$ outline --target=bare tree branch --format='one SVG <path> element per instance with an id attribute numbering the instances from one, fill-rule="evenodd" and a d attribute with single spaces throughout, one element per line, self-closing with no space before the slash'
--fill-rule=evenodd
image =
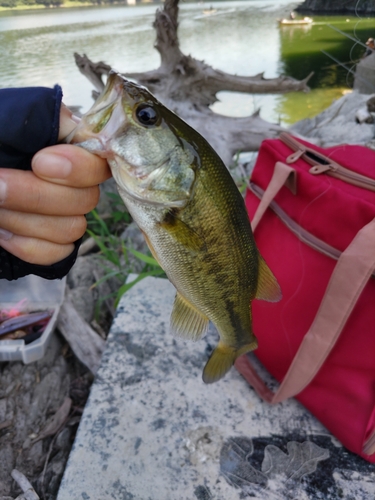
<path id="1" fill-rule="evenodd" d="M 255 114 L 246 118 L 230 118 L 213 113 L 209 107 L 216 101 L 218 91 L 231 91 L 249 93 L 283 93 L 293 91 L 309 91 L 307 84 L 312 74 L 301 80 L 285 76 L 267 79 L 261 74 L 253 76 L 242 76 L 230 74 L 213 68 L 204 62 L 183 54 L 180 49 L 178 35 L 178 0 L 165 0 L 163 8 L 157 10 L 153 25 L 156 31 L 155 47 L 161 58 L 160 68 L 142 73 L 123 72 L 123 75 L 147 87 L 158 99 L 184 119 L 207 139 L 226 163 L 230 165 L 233 154 L 237 151 L 253 151 L 258 149 L 262 140 L 268 137 L 275 137 L 282 129 L 279 125 L 268 123 Z M 85 55 L 75 54 L 76 63 L 81 71 L 93 84 L 96 90 L 95 95 L 104 88 L 103 76 L 107 76 L 111 68 L 103 62 L 94 63 Z"/>

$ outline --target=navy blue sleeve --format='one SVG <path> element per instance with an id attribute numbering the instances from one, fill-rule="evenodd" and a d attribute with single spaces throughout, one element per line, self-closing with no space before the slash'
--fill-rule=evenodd
<path id="1" fill-rule="evenodd" d="M 58 139 L 60 110 L 62 98 L 62 91 L 60 86 L 56 85 L 53 89 L 41 87 L 18 88 L 0 89 L 0 168 L 10 168 L 26 170 L 31 170 L 31 161 L 34 154 L 42 148 L 56 144 Z M 52 266 L 41 266 L 28 263 L 14 256 L 0 247 L 0 279 L 14 280 L 32 273 L 47 279 L 60 279 L 67 274 L 75 262 L 81 239 L 75 243 L 75 249 L 69 257 Z"/>

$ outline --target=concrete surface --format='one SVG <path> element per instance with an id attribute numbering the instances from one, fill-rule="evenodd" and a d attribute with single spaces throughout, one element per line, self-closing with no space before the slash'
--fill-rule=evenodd
<path id="1" fill-rule="evenodd" d="M 169 319 L 175 292 L 169 281 L 148 277 L 136 285 L 121 300 L 108 340 L 106 349 L 84 413 L 62 482 L 57 500 L 237 500 L 249 497 L 261 500 L 296 499 L 300 500 L 331 499 L 373 500 L 375 495 L 375 479 L 374 466 L 348 452 L 303 407 L 293 400 L 273 407 L 261 401 L 234 369 L 222 380 L 212 385 L 205 385 L 201 379 L 201 373 L 209 353 L 216 344 L 217 336 L 212 327 L 204 339 L 195 343 L 173 338 L 168 332 Z"/>

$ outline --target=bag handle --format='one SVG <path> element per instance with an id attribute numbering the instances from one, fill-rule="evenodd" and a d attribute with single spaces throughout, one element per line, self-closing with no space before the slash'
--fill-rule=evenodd
<path id="1" fill-rule="evenodd" d="M 348 247 L 341 255 L 336 265 L 317 314 L 278 390 L 274 393 L 268 389 L 251 364 L 249 358 L 245 355 L 237 359 L 235 365 L 238 370 L 263 399 L 273 404 L 280 402 L 301 392 L 311 381 L 320 369 L 336 342 L 363 289 L 375 270 L 375 219 L 362 228 Z M 267 207 L 290 175 L 290 167 L 280 162 L 276 163 L 274 175 L 265 192 L 266 201 L 259 205 L 253 220 L 258 224 Z"/>
<path id="2" fill-rule="evenodd" d="M 263 195 L 251 222 L 252 231 L 254 232 L 258 224 L 269 206 L 281 188 L 285 185 L 296 195 L 296 171 L 291 167 L 279 161 L 275 165 L 273 175 Z"/>

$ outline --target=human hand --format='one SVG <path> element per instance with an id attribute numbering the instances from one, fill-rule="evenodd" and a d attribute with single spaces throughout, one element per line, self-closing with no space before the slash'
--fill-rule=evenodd
<path id="1" fill-rule="evenodd" d="M 106 161 L 77 146 L 62 144 L 45 148 L 36 153 L 32 161 L 32 171 L 26 171 L 0 168 L 0 246 L 17 257 L 29 263 L 49 266 L 60 261 L 70 255 L 74 248 L 74 242 L 82 236 L 86 229 L 86 220 L 84 215 L 96 207 L 99 197 L 99 184 L 109 178 L 111 174 Z M 77 125 L 68 108 L 61 106 L 59 140 L 67 136 Z"/>

